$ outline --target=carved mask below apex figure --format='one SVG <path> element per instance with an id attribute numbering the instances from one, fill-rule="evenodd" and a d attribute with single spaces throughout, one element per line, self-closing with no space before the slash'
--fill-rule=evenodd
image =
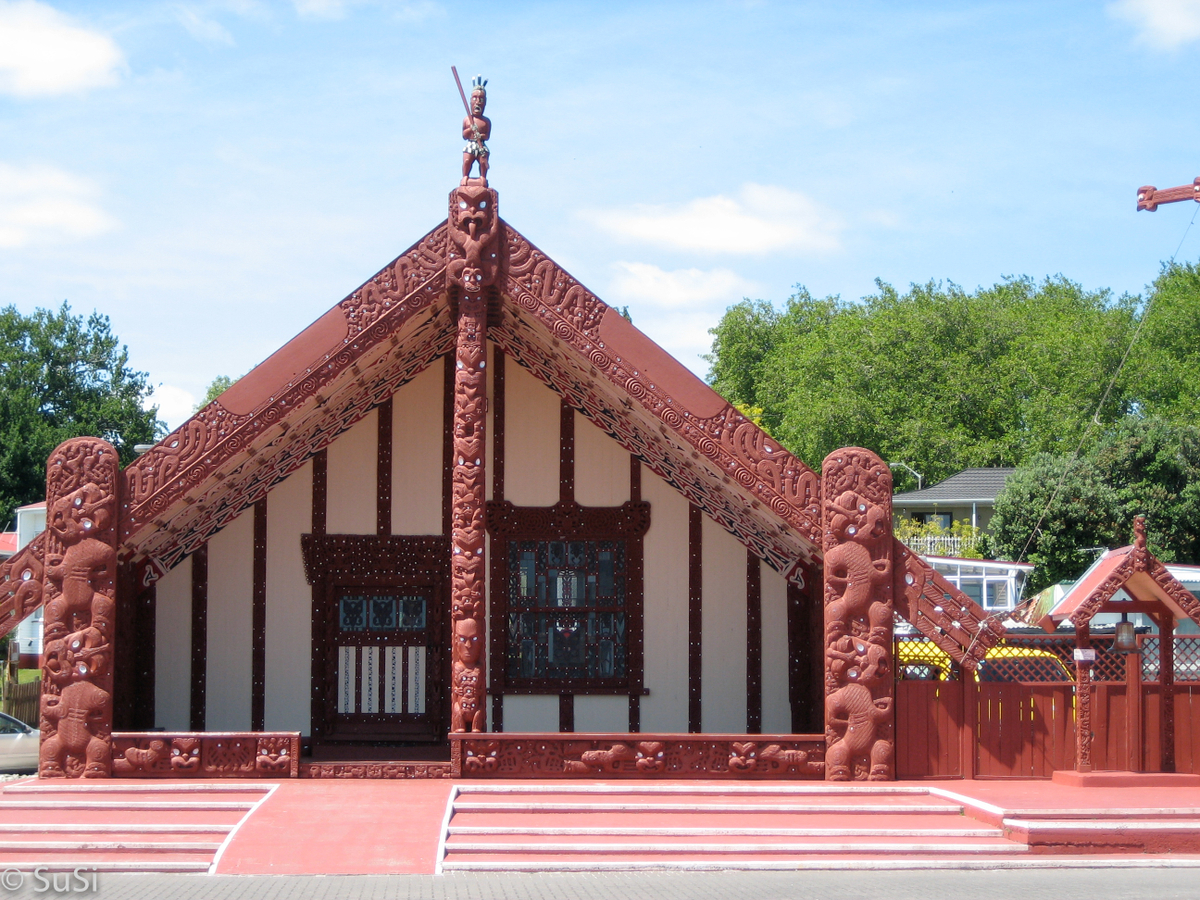
<path id="1" fill-rule="evenodd" d="M 495 282 L 499 260 L 499 242 L 500 223 L 497 206 L 498 196 L 494 190 L 480 185 L 468 185 L 457 188 L 450 193 L 449 214 L 449 235 L 452 245 L 447 270 L 451 280 L 458 283 L 468 292 L 475 293 Z"/>

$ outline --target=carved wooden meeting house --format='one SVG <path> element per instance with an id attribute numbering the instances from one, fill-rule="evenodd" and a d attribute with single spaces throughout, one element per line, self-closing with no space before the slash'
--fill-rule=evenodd
<path id="1" fill-rule="evenodd" d="M 5 629 L 45 604 L 41 773 L 43 777 L 377 776 L 886 779 L 895 777 L 896 734 L 893 625 L 898 615 L 969 672 L 1005 632 L 892 535 L 890 470 L 869 450 L 848 447 L 827 457 L 818 476 L 500 218 L 499 196 L 465 159 L 463 182 L 450 192 L 448 217 L 215 400 L 122 471 L 109 444 L 86 437 L 62 444 L 47 462 L 48 530 L 0 571 Z M 468 144 L 467 156 L 487 161 L 481 139 Z"/>

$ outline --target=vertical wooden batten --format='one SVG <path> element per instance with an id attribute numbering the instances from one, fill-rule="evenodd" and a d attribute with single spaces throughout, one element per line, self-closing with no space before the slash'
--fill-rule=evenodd
<path id="1" fill-rule="evenodd" d="M 702 511 L 694 504 L 689 504 L 688 523 L 689 598 L 688 619 L 688 729 L 690 733 L 700 733 L 702 729 L 702 529 Z"/>
<path id="2" fill-rule="evenodd" d="M 746 597 L 747 607 L 746 683 L 747 699 L 747 733 L 759 735 L 762 731 L 762 688 L 763 682 L 762 659 L 762 600 L 761 563 L 757 555 L 748 550 L 746 575 L 747 581 Z"/>
<path id="3" fill-rule="evenodd" d="M 190 731 L 206 731 L 207 635 L 208 577 L 208 548 L 206 543 L 192 553 L 191 640 L 191 664 Z"/>
<path id="4" fill-rule="evenodd" d="M 262 731 L 265 727 L 266 614 L 266 576 L 267 522 L 268 500 L 265 496 L 254 503 L 252 579 L 251 714 L 251 731 Z"/>
<path id="5" fill-rule="evenodd" d="M 377 473 L 377 522 L 376 531 L 379 536 L 386 536 L 391 533 L 392 509 L 393 399 L 389 398 L 378 406 Z"/>
<path id="6" fill-rule="evenodd" d="M 323 702 L 323 668 L 321 661 L 325 648 L 317 646 L 317 639 L 324 631 L 322 618 L 325 600 L 323 589 L 319 584 L 314 583 L 311 588 L 311 614 L 310 637 L 311 656 L 310 693 L 311 697 L 310 716 L 312 738 L 322 737 L 322 725 L 324 721 Z M 311 533 L 315 536 L 324 536 L 327 531 L 328 457 L 326 449 L 322 449 L 312 456 L 312 482 Z"/>

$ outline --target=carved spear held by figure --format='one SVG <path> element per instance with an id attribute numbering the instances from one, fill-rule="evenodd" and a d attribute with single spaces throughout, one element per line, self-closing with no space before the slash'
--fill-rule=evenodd
<path id="1" fill-rule="evenodd" d="M 467 99 L 455 66 L 452 65 L 452 72 L 462 100 L 467 117 L 471 121 L 475 140 L 479 141 L 479 133 L 477 129 L 474 125 L 474 117 Z"/>

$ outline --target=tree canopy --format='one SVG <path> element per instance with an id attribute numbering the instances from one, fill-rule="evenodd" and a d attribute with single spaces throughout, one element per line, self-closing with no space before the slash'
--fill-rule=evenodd
<path id="1" fill-rule="evenodd" d="M 932 483 L 969 466 L 1013 466 L 1035 452 L 1058 452 L 1075 447 L 1128 343 L 1137 310 L 1134 298 L 1087 290 L 1061 277 L 1038 283 L 1019 277 L 969 293 L 952 284 L 914 285 L 904 294 L 881 282 L 877 293 L 853 304 L 836 297 L 816 299 L 801 287 L 779 311 L 761 301 L 745 301 L 730 308 L 715 329 L 710 378 L 714 387 L 735 403 L 761 408 L 764 427 L 814 468 L 832 451 L 847 444 L 869 447 L 889 461 L 906 462 Z M 1100 417 L 1112 422 L 1129 410 L 1129 394 L 1123 387 L 1112 394 Z"/>
<path id="2" fill-rule="evenodd" d="M 161 427 L 156 408 L 142 408 L 152 389 L 146 374 L 129 369 L 127 350 L 113 333 L 109 318 L 94 312 L 86 318 L 73 314 L 65 301 L 57 312 L 40 308 L 27 317 L 12 306 L 0 309 L 0 520 L 9 521 L 16 506 L 44 498 L 46 460 L 53 449 L 64 440 L 83 435 L 99 436 L 115 445 L 123 464 L 134 458 L 133 445 L 155 441 Z"/>
<path id="3" fill-rule="evenodd" d="M 1022 555 L 1037 566 L 1026 592 L 1035 592 L 1048 585 L 1076 578 L 1105 549 L 1132 543 L 1134 517 L 1146 515 L 1148 549 L 1164 562 L 1200 563 L 1200 427 L 1129 416 L 1107 429 L 1081 457 L 1073 461 L 1070 455 L 1037 454 L 1007 479 L 1005 490 L 999 495 L 991 522 L 990 549 L 996 557 L 1014 559 Z"/>

